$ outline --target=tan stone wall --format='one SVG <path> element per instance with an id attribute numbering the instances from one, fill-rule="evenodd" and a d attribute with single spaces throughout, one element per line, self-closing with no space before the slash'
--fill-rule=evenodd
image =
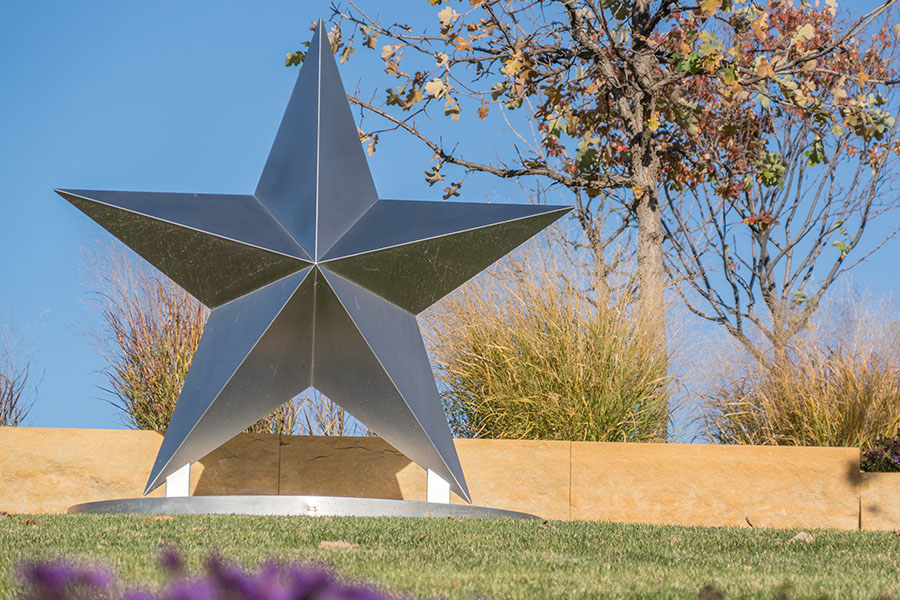
<path id="1" fill-rule="evenodd" d="M 900 474 L 860 475 L 858 450 L 853 449 L 490 440 L 455 440 L 474 504 L 532 513 L 547 519 L 573 519 L 692 525 L 797 528 L 900 529 Z M 424 501 L 426 472 L 378 438 L 322 438 L 243 433 L 192 466 L 191 493 L 198 495 L 247 494 L 289 494 L 373 497 Z M 0 511 L 24 513 L 62 512 L 74 503 L 140 496 L 162 438 L 158 433 L 135 431 L 0 428 Z"/>
<path id="2" fill-rule="evenodd" d="M 900 531 L 900 473 L 865 473 L 862 480 L 860 504 L 861 513 L 860 528 L 866 530 L 885 530 Z"/>
<path id="3" fill-rule="evenodd" d="M 572 445 L 572 519 L 599 520 L 714 526 L 857 529 L 859 520 L 859 450 L 846 448 L 767 447 L 673 444 L 626 444 L 577 442 Z"/>

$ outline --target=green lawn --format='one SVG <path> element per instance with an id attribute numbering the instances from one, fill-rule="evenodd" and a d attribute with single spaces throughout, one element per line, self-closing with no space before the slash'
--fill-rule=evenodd
<path id="1" fill-rule="evenodd" d="M 17 515 L 0 517 L 0 598 L 9 598 L 15 591 L 14 565 L 23 558 L 71 557 L 113 566 L 128 584 L 163 581 L 155 562 L 158 550 L 169 545 L 180 549 L 195 570 L 211 552 L 248 566 L 273 558 L 324 563 L 347 578 L 371 581 L 388 591 L 424 598 L 697 598 L 699 588 L 712 583 L 730 598 L 776 598 L 779 589 L 793 589 L 786 598 L 874 598 L 885 594 L 900 599 L 900 539 L 887 532 L 845 532 L 813 530 L 814 542 L 787 544 L 797 531 L 647 526 L 602 523 L 445 520 L 191 516 L 164 517 L 95 515 L 40 515 L 27 518 Z M 319 542 L 340 540 L 359 545 L 356 549 L 320 549 Z"/>

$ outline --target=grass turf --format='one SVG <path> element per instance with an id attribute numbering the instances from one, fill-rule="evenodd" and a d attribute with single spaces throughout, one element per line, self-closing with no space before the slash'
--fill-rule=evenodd
<path id="1" fill-rule="evenodd" d="M 273 559 L 324 564 L 350 580 L 371 582 L 389 592 L 423 598 L 696 598 L 702 586 L 712 583 L 729 598 L 807 598 L 872 599 L 884 594 L 900 599 L 900 539 L 887 532 L 846 532 L 813 530 L 814 542 L 787 543 L 797 531 L 628 525 L 606 523 L 445 520 L 218 516 L 149 517 L 145 515 L 12 515 L 0 519 L 0 599 L 13 596 L 17 586 L 15 566 L 20 560 L 66 557 L 113 567 L 126 584 L 160 584 L 164 578 L 156 563 L 159 549 L 172 546 L 183 554 L 191 571 L 200 571 L 204 557 L 214 554 L 248 567 Z M 348 549 L 319 548 L 321 541 L 346 541 L 359 547 Z"/>

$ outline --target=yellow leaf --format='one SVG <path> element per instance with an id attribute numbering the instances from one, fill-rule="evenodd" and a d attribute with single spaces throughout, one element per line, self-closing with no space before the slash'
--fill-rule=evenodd
<path id="1" fill-rule="evenodd" d="M 809 23 L 807 23 L 797 29 L 794 36 L 794 41 L 805 41 L 809 40 L 813 38 L 815 34 L 815 29 L 813 25 Z"/>
<path id="2" fill-rule="evenodd" d="M 659 114 L 654 112 L 647 124 L 650 131 L 656 131 L 660 126 Z"/>
<path id="3" fill-rule="evenodd" d="M 705 16 L 709 16 L 716 12 L 721 6 L 721 0 L 702 0 L 699 5 L 702 13 Z"/>
<path id="4" fill-rule="evenodd" d="M 449 6 L 447 6 L 438 13 L 438 17 L 440 21 L 442 34 L 446 34 L 452 26 L 455 21 L 459 18 L 460 14 L 455 11 Z"/>
<path id="5" fill-rule="evenodd" d="M 442 80 L 438 78 L 435 78 L 424 85 L 425 92 L 437 98 L 443 97 L 444 93 L 444 84 Z"/>
<path id="6" fill-rule="evenodd" d="M 860 72 L 857 76 L 861 86 L 862 84 L 863 86 L 867 83 L 870 78 L 868 74 L 864 72 Z"/>
<path id="7" fill-rule="evenodd" d="M 517 59 L 514 58 L 505 64 L 502 70 L 510 76 L 514 76 L 521 70 L 522 66 L 521 62 Z"/>
<path id="8" fill-rule="evenodd" d="M 482 100 L 482 104 L 481 106 L 478 110 L 477 112 L 480 118 L 480 119 L 484 120 L 487 117 L 489 108 L 487 104 L 485 104 Z"/>

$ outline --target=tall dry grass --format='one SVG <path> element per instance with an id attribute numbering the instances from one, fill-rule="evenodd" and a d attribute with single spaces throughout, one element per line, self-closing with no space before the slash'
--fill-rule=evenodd
<path id="1" fill-rule="evenodd" d="M 598 308 L 567 274 L 532 251 L 522 258 L 501 265 L 452 294 L 426 314 L 426 334 L 446 410 L 455 435 L 466 437 L 611 441 L 662 441 L 668 420 L 669 383 L 666 358 L 655 351 L 654 338 L 641 327 L 629 302 L 621 301 L 611 308 Z"/>
<path id="2" fill-rule="evenodd" d="M 846 295 L 834 301 L 817 315 L 811 329 L 790 342 L 785 356 L 770 355 L 763 363 L 745 357 L 743 365 L 728 365 L 719 384 L 704 396 L 704 419 L 708 439 L 719 443 L 857 447 L 868 451 L 878 439 L 894 436 L 900 429 L 900 316 L 889 300 L 880 302 Z"/>

